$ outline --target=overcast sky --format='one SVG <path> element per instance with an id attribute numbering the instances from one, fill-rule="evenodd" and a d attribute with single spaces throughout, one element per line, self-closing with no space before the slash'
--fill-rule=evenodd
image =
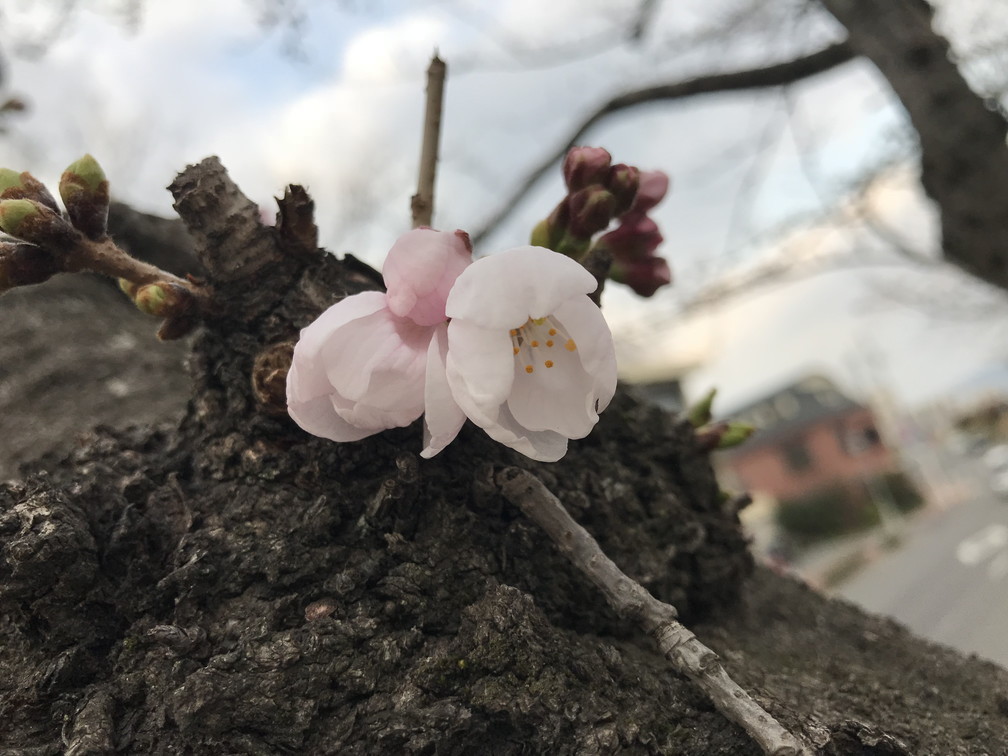
<path id="1" fill-rule="evenodd" d="M 423 72 L 434 47 L 450 64 L 436 226 L 474 230 L 499 207 L 508 192 L 592 107 L 623 89 L 709 72 L 776 61 L 842 37 L 842 30 L 821 15 L 764 11 L 736 17 L 732 34 L 684 42 L 730 18 L 740 0 L 679 0 L 661 3 L 640 43 L 613 34 L 640 4 L 635 0 L 560 0 L 315 2 L 304 0 L 307 24 L 263 24 L 259 0 L 147 0 L 131 21 L 114 12 L 123 1 L 83 2 L 61 30 L 48 11 L 58 2 L 12 0 L 0 12 L 0 47 L 6 56 L 7 92 L 22 95 L 31 105 L 0 138 L 0 162 L 54 182 L 65 165 L 88 150 L 106 167 L 116 196 L 148 211 L 170 214 L 170 197 L 163 188 L 184 165 L 217 153 L 247 194 L 268 209 L 287 182 L 305 183 L 316 199 L 323 244 L 335 252 L 351 251 L 376 265 L 408 223 L 408 200 L 414 189 L 423 98 Z M 826 372 L 856 389 L 874 375 L 912 404 L 942 395 L 991 361 L 1004 361 L 1008 311 L 1003 294 L 988 292 L 955 272 L 896 268 L 877 235 L 850 232 L 851 206 L 835 203 L 888 156 L 906 154 L 906 122 L 871 66 L 859 61 L 787 90 L 649 106 L 601 124 L 586 141 L 609 148 L 617 161 L 666 170 L 673 178 L 673 193 L 656 212 L 678 285 L 646 302 L 612 285 L 604 300 L 626 370 L 697 363 L 688 385 L 696 391 L 717 383 L 727 404 L 742 402 L 808 371 Z M 867 204 L 887 229 L 914 250 L 934 254 L 938 234 L 934 212 L 917 190 L 912 167 L 878 183 Z M 682 316 L 678 309 L 714 282 L 783 258 L 798 272 L 808 266 L 794 261 L 863 259 L 867 250 L 876 264 L 805 277 L 733 298 L 728 303 Z M 532 192 L 477 254 L 525 243 L 530 227 L 557 203 L 563 188 L 558 169 Z M 941 19 L 957 44 L 967 45 L 992 27 L 973 0 L 962 0 Z M 944 304 L 966 296 L 975 306 L 951 319 Z M 799 3 L 777 0 L 770 9 L 798 7 Z M 44 40 L 43 55 L 30 49 Z"/>

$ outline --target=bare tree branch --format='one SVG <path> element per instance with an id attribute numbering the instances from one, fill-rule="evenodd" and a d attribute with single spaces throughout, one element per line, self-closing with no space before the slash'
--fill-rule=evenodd
<path id="1" fill-rule="evenodd" d="M 631 91 L 612 98 L 585 118 L 562 144 L 547 155 L 534 170 L 530 172 L 501 205 L 501 209 L 487 220 L 481 229 L 473 235 L 473 242 L 477 244 L 502 224 L 511 214 L 520 201 L 536 184 L 545 173 L 598 122 L 615 113 L 652 102 L 677 100 L 702 95 L 783 86 L 830 70 L 852 59 L 855 52 L 844 42 L 830 46 L 810 55 L 765 67 L 697 77 Z"/>
<path id="2" fill-rule="evenodd" d="M 881 4 L 872 0 L 821 0 L 822 4 L 848 29 L 851 47 L 868 58 L 877 66 L 905 107 L 920 140 L 923 187 L 941 209 L 943 246 L 946 258 L 975 276 L 1008 290 L 1008 215 L 1005 198 L 1008 187 L 1008 148 L 1005 141 L 1008 122 L 973 92 L 950 57 L 949 43 L 932 28 L 932 8 L 922 0 L 890 0 Z"/>

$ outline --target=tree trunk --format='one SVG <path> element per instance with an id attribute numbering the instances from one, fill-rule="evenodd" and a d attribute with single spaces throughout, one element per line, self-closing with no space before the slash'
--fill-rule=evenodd
<path id="1" fill-rule="evenodd" d="M 729 672 L 778 719 L 829 754 L 996 753 L 1008 739 L 1008 672 L 914 639 L 894 624 L 827 601 L 793 581 L 753 568 L 733 507 L 725 503 L 689 424 L 620 391 L 595 431 L 556 465 L 536 464 L 494 443 L 471 425 L 435 460 L 421 460 L 418 425 L 342 446 L 307 436 L 270 407 L 270 382 L 259 380 L 260 355 L 290 339 L 326 305 L 374 283 L 366 268 L 316 251 L 308 198 L 294 189 L 284 198 L 279 227 L 266 227 L 213 158 L 186 170 L 171 187 L 214 291 L 217 310 L 194 339 L 189 364 L 194 392 L 180 423 L 99 430 L 69 452 L 44 458 L 22 482 L 0 484 L 0 754 L 206 753 L 473 754 L 757 754 L 758 748 L 685 680 L 675 676 L 648 640 L 611 613 L 595 590 L 499 492 L 493 474 L 509 464 L 535 472 L 628 574 L 680 610 L 683 620 L 720 653 Z"/>
<path id="2" fill-rule="evenodd" d="M 822 4 L 848 29 L 850 46 L 873 62 L 904 105 L 920 140 L 922 184 L 941 211 L 943 252 L 948 260 L 989 283 L 1008 290 L 1008 147 L 1005 142 L 1008 125 L 1003 115 L 973 93 L 950 57 L 949 43 L 931 28 L 933 9 L 923 0 L 821 0 Z"/>

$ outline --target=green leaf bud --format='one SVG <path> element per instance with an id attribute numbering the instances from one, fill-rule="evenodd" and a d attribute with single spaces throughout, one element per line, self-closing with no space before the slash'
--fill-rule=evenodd
<path id="1" fill-rule="evenodd" d="M 137 287 L 132 296 L 134 302 L 138 309 L 148 314 L 159 317 L 169 317 L 185 313 L 193 301 L 189 291 L 182 285 L 176 283 L 163 281 Z"/>
<path id="2" fill-rule="evenodd" d="M 750 438 L 756 429 L 754 426 L 745 423 L 731 422 L 721 437 L 717 449 L 724 449 L 731 448 L 740 445 Z"/>
<path id="3" fill-rule="evenodd" d="M 712 415 L 712 404 L 718 389 L 712 387 L 700 400 L 687 409 L 687 418 L 692 425 L 697 428 L 711 421 Z"/>
<path id="4" fill-rule="evenodd" d="M 26 199 L 11 199 L 0 201 L 0 227 L 5 233 L 18 238 L 22 238 L 23 230 L 29 222 L 38 219 L 41 215 L 41 209 L 36 202 Z"/>
<path id="5" fill-rule="evenodd" d="M 110 200 L 109 183 L 100 165 L 89 153 L 68 166 L 61 176 L 59 190 L 72 224 L 91 239 L 98 239 L 106 235 L 108 211 Z"/>
<path id="6" fill-rule="evenodd" d="M 5 199 L 0 202 L 0 229 L 12 236 L 42 246 L 60 247 L 73 242 L 76 233 L 63 217 L 50 208 L 37 201 L 29 199 Z"/>
<path id="7" fill-rule="evenodd" d="M 36 201 L 58 213 L 59 208 L 51 193 L 46 188 L 43 183 L 28 172 L 19 172 L 6 168 L 0 168 L 0 199 L 27 199 Z"/>

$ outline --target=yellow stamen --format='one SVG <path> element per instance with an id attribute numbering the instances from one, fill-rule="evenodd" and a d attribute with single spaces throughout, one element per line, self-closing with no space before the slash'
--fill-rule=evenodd
<path id="1" fill-rule="evenodd" d="M 537 340 L 533 340 L 530 345 L 532 346 L 530 347 L 537 347 L 539 346 L 539 342 Z"/>
<path id="2" fill-rule="evenodd" d="M 552 347 L 554 345 L 554 341 L 552 340 L 547 340 L 546 342 L 546 346 L 548 347 Z"/>
<path id="3" fill-rule="evenodd" d="M 520 351 L 518 347 L 513 347 L 513 352 L 516 356 Z"/>
<path id="4" fill-rule="evenodd" d="M 545 363 L 545 368 L 549 368 L 553 367 L 554 363 L 550 360 L 546 360 Z"/>
<path id="5" fill-rule="evenodd" d="M 565 344 L 565 348 L 569 351 L 576 351 L 576 345 L 573 339 L 568 339 Z"/>
<path id="6" fill-rule="evenodd" d="M 532 365 L 527 365 L 525 368 L 525 372 L 529 374 L 533 373 L 534 369 Z"/>
<path id="7" fill-rule="evenodd" d="M 550 336 L 555 336 L 557 332 L 558 331 L 554 328 L 550 328 L 548 332 Z"/>

